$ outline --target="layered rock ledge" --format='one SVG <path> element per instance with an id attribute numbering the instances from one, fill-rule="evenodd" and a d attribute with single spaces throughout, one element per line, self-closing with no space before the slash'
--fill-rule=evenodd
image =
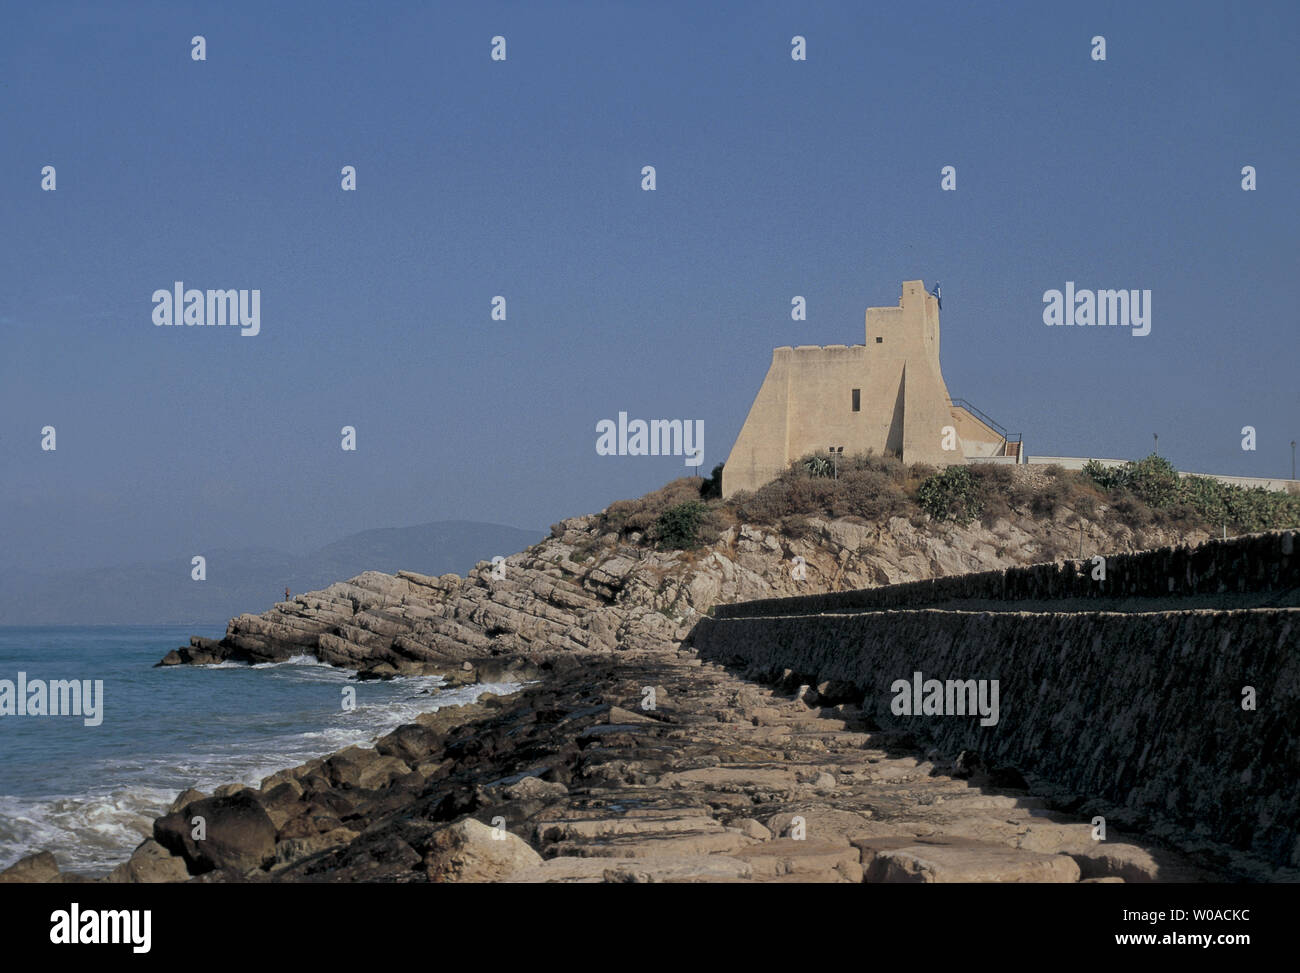
<path id="1" fill-rule="evenodd" d="M 561 662 L 545 670 L 542 681 L 513 696 L 427 715 L 379 740 L 374 750 L 351 748 L 267 778 L 259 788 L 223 788 L 213 797 L 187 791 L 155 825 L 153 833 L 109 881 L 404 882 L 1110 882 L 1191 881 L 1274 877 L 1244 858 L 1184 855 L 1111 825 L 1105 841 L 1097 841 L 1087 815 L 1053 810 L 1012 767 L 984 767 L 974 754 L 921 753 L 906 734 L 874 730 L 857 705 L 835 701 L 837 687 L 761 686 L 687 651 L 630 651 L 616 659 Z M 189 839 L 195 816 L 206 820 L 206 841 Z"/>
<path id="2" fill-rule="evenodd" d="M 271 776 L 254 789 L 232 784 L 211 795 L 183 793 L 111 881 L 847 881 L 852 882 L 1273 880 L 1294 875 L 1206 840 L 1180 849 L 1125 827 L 1121 814 L 1097 842 L 1089 816 L 1109 809 L 1084 797 L 1062 803 L 1032 773 L 986 761 L 976 752 L 933 749 L 904 731 L 883 729 L 860 705 L 861 689 L 847 682 L 802 686 L 793 671 L 732 671 L 697 656 L 683 641 L 714 604 L 836 591 L 1007 567 L 1034 560 L 1040 538 L 1003 520 L 990 527 L 916 526 L 899 517 L 877 526 L 809 518 L 797 538 L 740 525 L 703 550 L 662 553 L 603 531 L 599 515 L 558 523 L 548 540 L 506 560 L 504 574 L 483 562 L 468 578 L 370 572 L 232 621 L 221 641 L 195 639 L 159 664 L 276 661 L 307 653 L 368 678 L 437 673 L 456 683 L 513 676 L 538 680 L 513 697 L 430 713 L 378 740 L 374 748 L 353 747 Z M 35 855 L 0 875 L 0 880 L 79 880 L 58 873 L 48 856 Z M 1097 542 L 1130 551 L 1132 537 L 1098 530 Z M 206 822 L 206 838 L 195 842 L 188 827 L 196 817 Z M 803 557 L 804 577 L 789 570 L 795 557 Z"/>
<path id="3" fill-rule="evenodd" d="M 990 526 L 915 525 L 901 516 L 876 525 L 808 517 L 798 537 L 746 525 L 728 528 L 715 544 L 693 551 L 660 551 L 602 528 L 601 514 L 574 518 L 555 525 L 549 538 L 495 566 L 482 561 L 467 578 L 453 574 L 431 577 L 403 570 L 394 575 L 373 571 L 278 604 L 260 615 L 244 614 L 232 619 L 220 641 L 198 637 L 165 657 L 159 665 L 281 661 L 303 653 L 370 677 L 438 674 L 454 682 L 489 681 L 503 657 L 531 660 L 632 650 L 675 650 L 697 621 L 716 605 L 876 587 L 1029 564 L 1041 557 L 1045 537 L 1079 518 L 1063 508 L 1052 523 L 1030 523 L 1033 533 L 1002 519 Z M 1089 524 L 1089 543 L 1109 551 L 1134 550 L 1135 536 L 1127 528 Z M 801 557 L 802 574 L 791 571 Z"/>

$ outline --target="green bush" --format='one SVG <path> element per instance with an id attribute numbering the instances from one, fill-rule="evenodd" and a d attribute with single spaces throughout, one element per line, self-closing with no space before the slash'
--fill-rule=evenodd
<path id="1" fill-rule="evenodd" d="M 1178 500 L 1180 492 L 1180 483 L 1177 469 L 1166 459 L 1153 454 L 1134 464 L 1128 464 L 1128 488 L 1154 509 L 1164 509 L 1173 505 Z"/>
<path id="2" fill-rule="evenodd" d="M 832 460 L 818 456 L 811 456 L 802 461 L 802 467 L 811 477 L 820 478 L 832 478 L 835 474 L 835 467 Z"/>
<path id="3" fill-rule="evenodd" d="M 970 467 L 963 465 L 954 465 L 930 476 L 922 482 L 917 491 L 917 503 L 936 521 L 952 520 L 963 525 L 979 515 L 983 505 L 981 484 L 972 473 Z"/>
<path id="4" fill-rule="evenodd" d="M 651 530 L 651 534 L 657 546 L 663 549 L 685 550 L 698 546 L 700 529 L 703 520 L 708 509 L 706 504 L 697 500 L 692 500 L 670 507 L 657 518 Z"/>
<path id="5" fill-rule="evenodd" d="M 1185 503 L 1202 515 L 1213 524 L 1220 524 L 1229 520 L 1229 504 L 1223 488 L 1224 484 L 1208 477 L 1186 477 L 1182 484 L 1182 498 Z"/>
<path id="6" fill-rule="evenodd" d="M 1082 472 L 1104 489 L 1109 490 L 1128 486 L 1128 476 L 1127 467 L 1133 464 L 1116 467 L 1107 467 L 1094 460 L 1090 459 L 1082 468 Z"/>
<path id="7" fill-rule="evenodd" d="M 720 498 L 722 494 L 722 475 L 724 464 L 720 463 L 713 468 L 710 477 L 703 479 L 700 489 L 700 496 L 705 499 L 712 498 Z"/>
<path id="8" fill-rule="evenodd" d="M 1108 469 L 1093 461 L 1085 465 L 1083 472 L 1113 496 L 1113 509 L 1127 516 L 1135 515 L 1138 505 L 1161 512 L 1164 517 L 1185 522 L 1199 519 L 1212 528 L 1225 523 L 1238 533 L 1300 526 L 1300 496 L 1256 487 L 1247 489 L 1208 477 L 1179 477 L 1176 470 L 1168 460 L 1153 454 L 1136 463 L 1130 462 L 1121 467 Z M 1140 519 L 1150 523 L 1150 516 Z"/>
<path id="9" fill-rule="evenodd" d="M 1089 460 L 1082 471 L 1105 490 L 1128 490 L 1154 509 L 1164 509 L 1179 501 L 1181 493 L 1179 476 L 1175 467 L 1166 459 L 1152 453 L 1139 462 L 1128 462 L 1119 467 L 1106 467 L 1094 460 Z"/>
<path id="10" fill-rule="evenodd" d="M 1292 494 L 1268 490 L 1258 487 L 1248 489 L 1221 484 L 1228 522 L 1247 532 L 1295 527 L 1300 526 L 1300 497 Z"/>

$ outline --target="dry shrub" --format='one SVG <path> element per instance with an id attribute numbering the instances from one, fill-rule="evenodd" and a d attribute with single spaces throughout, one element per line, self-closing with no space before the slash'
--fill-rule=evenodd
<path id="1" fill-rule="evenodd" d="M 729 510 L 717 502 L 709 504 L 699 528 L 699 538 L 701 545 L 712 546 L 719 541 L 723 532 L 735 524 L 734 514 Z"/>
<path id="2" fill-rule="evenodd" d="M 997 464 L 973 464 L 970 468 L 982 501 L 980 520 L 985 526 L 990 526 L 1000 518 L 1009 517 L 1012 513 L 1019 481 L 1014 472 L 1009 466 Z"/>
<path id="3" fill-rule="evenodd" d="M 833 479 L 815 478 L 797 479 L 788 486 L 788 497 L 794 513 L 803 513 L 817 515 L 827 515 L 836 495 L 839 491 L 839 481 Z"/>
<path id="4" fill-rule="evenodd" d="M 796 495 L 795 491 L 798 483 L 807 480 L 792 472 L 788 472 L 751 493 L 741 492 L 734 496 L 729 503 L 741 522 L 769 525 L 775 525 L 784 518 L 797 513 L 808 513 L 800 504 L 806 498 L 802 492 Z"/>
<path id="5" fill-rule="evenodd" d="M 646 531 L 670 508 L 686 502 L 700 499 L 700 479 L 693 477 L 683 477 L 672 481 L 661 488 L 637 499 L 616 501 L 608 506 L 602 515 L 602 529 L 622 534 Z"/>
<path id="6" fill-rule="evenodd" d="M 1151 526 L 1155 520 L 1154 512 L 1146 504 L 1136 497 L 1130 494 L 1124 494 L 1113 500 L 1110 510 L 1121 523 L 1133 530 Z"/>
<path id="7" fill-rule="evenodd" d="M 1016 479 L 1012 466 L 1007 465 L 987 463 L 971 465 L 972 474 L 981 481 L 986 489 L 1009 492 Z"/>
<path id="8" fill-rule="evenodd" d="M 1042 546 L 1043 550 L 1041 556 L 1045 560 L 1060 560 L 1073 558 L 1077 552 L 1076 548 L 1072 546 L 1070 537 L 1064 534 L 1053 532 L 1042 540 Z"/>
<path id="9" fill-rule="evenodd" d="M 740 521 L 775 526 L 795 516 L 854 517 L 869 522 L 878 522 L 892 516 L 912 513 L 914 506 L 907 496 L 907 483 L 915 474 L 893 456 L 876 456 L 869 453 L 850 456 L 837 463 L 838 476 L 810 475 L 805 457 L 797 461 L 781 476 L 752 493 L 738 493 L 726 504 Z"/>
<path id="10" fill-rule="evenodd" d="M 703 544 L 714 545 L 723 532 L 744 522 L 778 528 L 796 537 L 809 532 L 808 517 L 847 518 L 867 525 L 884 523 L 892 516 L 908 517 L 919 528 L 927 521 L 915 499 L 918 488 L 937 471 L 924 463 L 905 467 L 897 457 L 866 454 L 848 457 L 838 463 L 838 477 L 811 475 L 799 460 L 778 478 L 755 491 L 738 493 L 727 500 L 707 500 L 698 538 Z M 988 527 L 1001 518 L 1021 522 L 1030 530 L 1034 520 L 1048 520 L 1065 507 L 1103 527 L 1125 526 L 1134 531 L 1155 526 L 1184 529 L 1217 524 L 1183 501 L 1158 511 L 1127 489 L 1105 490 L 1086 474 L 1053 467 L 1027 468 L 1001 464 L 973 464 L 968 467 L 974 493 L 982 503 L 981 520 Z M 700 478 L 682 477 L 638 499 L 614 502 L 603 514 L 602 529 L 624 535 L 635 531 L 645 534 L 665 511 L 683 503 L 700 500 Z M 1278 493 L 1273 503 L 1295 504 L 1294 495 Z M 1065 545 L 1051 554 L 1068 553 Z M 1238 517 L 1256 514 L 1253 507 Z M 1289 510 L 1280 519 L 1294 520 Z"/>
<path id="11" fill-rule="evenodd" d="M 939 471 L 936 467 L 923 463 L 918 463 L 906 468 L 903 483 L 903 488 L 907 494 L 914 496 L 921 484 Z"/>
<path id="12" fill-rule="evenodd" d="M 829 512 L 831 516 L 861 518 L 868 522 L 884 522 L 890 517 L 909 513 L 912 506 L 902 486 L 902 477 L 889 470 L 865 469 L 844 473 L 838 482 L 838 488 L 830 506 Z"/>
<path id="13" fill-rule="evenodd" d="M 781 525 L 782 533 L 790 538 L 797 539 L 805 538 L 812 533 L 813 529 L 808 517 L 800 514 L 785 518 Z"/>
<path id="14" fill-rule="evenodd" d="M 864 454 L 854 454 L 839 462 L 839 470 L 842 477 L 845 473 L 860 472 L 870 472 L 882 474 L 895 480 L 901 484 L 905 478 L 907 470 L 898 457 L 890 455 L 878 456 L 869 451 Z"/>
<path id="15" fill-rule="evenodd" d="M 1058 507 L 1064 505 L 1069 491 L 1063 488 L 1062 481 L 1058 480 L 1048 480 L 1043 489 L 1035 493 L 1030 500 L 1030 510 L 1036 519 L 1049 519 L 1054 515 Z"/>

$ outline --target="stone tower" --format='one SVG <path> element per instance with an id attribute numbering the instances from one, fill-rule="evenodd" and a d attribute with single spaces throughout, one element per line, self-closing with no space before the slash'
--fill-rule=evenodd
<path id="1" fill-rule="evenodd" d="M 955 439 L 955 450 L 943 450 L 944 427 L 956 425 L 939 362 L 939 301 L 918 281 L 904 281 L 899 306 L 866 309 L 864 345 L 776 347 L 768 371 L 723 469 L 723 496 L 756 489 L 780 475 L 792 461 L 811 453 L 827 455 L 828 446 L 843 446 L 846 456 L 871 450 L 878 455 L 892 452 L 906 463 L 926 462 L 937 466 L 966 461 L 961 439 Z"/>

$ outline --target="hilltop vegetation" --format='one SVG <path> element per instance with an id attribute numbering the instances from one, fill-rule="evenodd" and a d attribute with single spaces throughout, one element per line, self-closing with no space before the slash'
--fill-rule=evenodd
<path id="1" fill-rule="evenodd" d="M 1086 464 L 1082 472 L 1112 496 L 1135 497 L 1153 510 L 1175 520 L 1200 521 L 1210 526 L 1225 525 L 1231 532 L 1242 533 L 1291 528 L 1300 525 L 1300 493 L 1293 483 L 1287 493 L 1227 484 L 1209 477 L 1194 476 L 1180 477 L 1169 461 L 1153 454 L 1138 462 L 1128 462 L 1121 467 L 1107 468 L 1093 460 Z"/>
<path id="2" fill-rule="evenodd" d="M 1093 462 L 1077 473 L 1054 466 L 958 465 L 939 470 L 923 464 L 904 466 L 898 459 L 867 454 L 843 458 L 834 468 L 826 458 L 810 456 L 793 463 L 779 478 L 757 490 L 721 499 L 721 464 L 706 478 L 682 477 L 639 499 L 614 502 L 601 515 L 601 529 L 630 541 L 663 550 L 688 550 L 715 543 L 726 529 L 744 524 L 768 527 L 794 537 L 805 531 L 809 517 L 839 519 L 866 525 L 879 525 L 899 516 L 914 526 L 979 523 L 990 530 L 1001 521 L 1015 521 L 1033 534 L 1032 522 L 1113 532 L 1125 528 L 1140 540 L 1144 532 L 1161 535 L 1218 534 L 1225 528 L 1234 534 L 1300 526 L 1300 493 L 1246 489 L 1203 477 L 1179 477 L 1171 463 L 1157 455 L 1109 469 Z M 1062 556 L 1059 540 L 1046 545 L 1048 554 Z"/>

